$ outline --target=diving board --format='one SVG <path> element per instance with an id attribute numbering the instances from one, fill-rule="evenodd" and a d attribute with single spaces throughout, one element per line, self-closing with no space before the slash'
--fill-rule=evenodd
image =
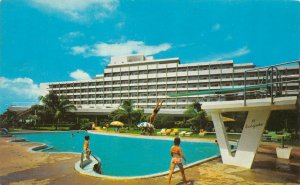
<path id="1" fill-rule="evenodd" d="M 251 99 L 247 100 L 247 104 L 244 106 L 244 100 L 229 101 L 209 102 L 203 102 L 202 107 L 207 113 L 211 114 L 218 142 L 223 163 L 247 168 L 251 168 L 258 147 L 260 143 L 260 140 L 266 125 L 268 119 L 272 110 L 283 110 L 296 109 L 297 97 L 295 96 L 288 97 L 284 97 L 274 98 L 273 104 L 271 98 L 255 99 Z M 240 112 L 242 111 L 247 111 L 248 113 L 241 135 L 235 155 L 232 154 L 226 132 L 221 113 L 224 112 Z"/>
<path id="2" fill-rule="evenodd" d="M 234 88 L 227 88 L 211 90 L 207 90 L 191 92 L 181 93 L 176 93 L 168 94 L 169 97 L 182 97 L 198 95 L 218 94 L 229 92 L 238 92 L 250 90 L 266 88 L 271 86 L 272 84 L 270 83 L 266 83 L 268 84 L 253 85 L 244 87 Z"/>

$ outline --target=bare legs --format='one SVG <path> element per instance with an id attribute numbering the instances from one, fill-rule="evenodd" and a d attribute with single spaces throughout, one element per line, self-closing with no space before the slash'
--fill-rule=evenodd
<path id="1" fill-rule="evenodd" d="M 154 124 L 154 122 L 156 115 L 160 109 L 164 100 L 163 99 L 159 99 L 157 102 L 157 103 L 150 117 L 150 124 Z"/>
<path id="2" fill-rule="evenodd" d="M 176 164 L 175 163 L 171 163 L 170 167 L 170 171 L 168 177 L 168 185 L 172 184 L 171 183 L 172 174 L 173 174 Z M 185 175 L 183 166 L 180 162 L 179 164 L 177 164 L 180 170 L 184 184 L 184 185 L 188 185 Z"/>

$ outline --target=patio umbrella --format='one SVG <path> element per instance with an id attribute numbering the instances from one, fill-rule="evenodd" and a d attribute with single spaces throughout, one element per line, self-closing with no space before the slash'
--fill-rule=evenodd
<path id="1" fill-rule="evenodd" d="M 112 126 L 121 127 L 125 126 L 123 125 L 125 124 L 119 121 L 114 121 L 109 124 Z"/>
<path id="2" fill-rule="evenodd" d="M 222 115 L 223 122 L 235 122 L 236 120 L 235 119 L 223 116 Z"/>
<path id="3" fill-rule="evenodd" d="M 141 123 L 140 123 L 136 126 L 140 128 L 143 127 L 153 127 L 153 125 L 147 122 L 143 122 Z"/>

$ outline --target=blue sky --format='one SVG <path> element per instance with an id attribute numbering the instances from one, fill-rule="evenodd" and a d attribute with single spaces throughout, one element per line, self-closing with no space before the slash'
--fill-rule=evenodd
<path id="1" fill-rule="evenodd" d="M 8 105 L 29 105 L 37 101 L 39 94 L 39 84 L 45 82 L 66 81 L 88 79 L 102 73 L 111 56 L 140 53 L 157 58 L 168 58 L 179 57 L 183 63 L 231 59 L 238 63 L 252 62 L 258 66 L 262 66 L 300 59 L 300 0 L 188 0 L 184 1 L 168 0 L 83 0 L 0 0 L 0 113 L 4 111 Z"/>

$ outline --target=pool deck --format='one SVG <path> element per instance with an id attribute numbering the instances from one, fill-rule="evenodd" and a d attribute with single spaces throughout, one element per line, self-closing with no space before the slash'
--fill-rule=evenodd
<path id="1" fill-rule="evenodd" d="M 28 142 L 18 142 L 16 143 L 6 142 L 12 138 L 0 138 L 0 185 L 12 184 L 67 184 L 81 184 L 130 185 L 138 185 L 142 184 L 151 185 L 163 185 L 167 184 L 167 177 L 165 176 L 143 179 L 122 180 L 92 177 L 80 174 L 74 169 L 74 163 L 80 158 L 80 154 L 62 153 L 49 153 L 29 152 L 28 148 L 35 146 L 40 144 Z M 191 184 L 268 184 L 300 184 L 300 147 L 293 147 L 292 156 L 291 160 L 277 159 L 275 151 L 276 144 L 268 143 L 262 143 L 255 158 L 253 166 L 251 170 L 239 167 L 222 164 L 220 158 L 201 164 L 192 167 L 185 170 L 187 178 L 190 180 Z M 172 184 L 177 185 L 182 185 L 180 173 L 173 174 Z"/>

